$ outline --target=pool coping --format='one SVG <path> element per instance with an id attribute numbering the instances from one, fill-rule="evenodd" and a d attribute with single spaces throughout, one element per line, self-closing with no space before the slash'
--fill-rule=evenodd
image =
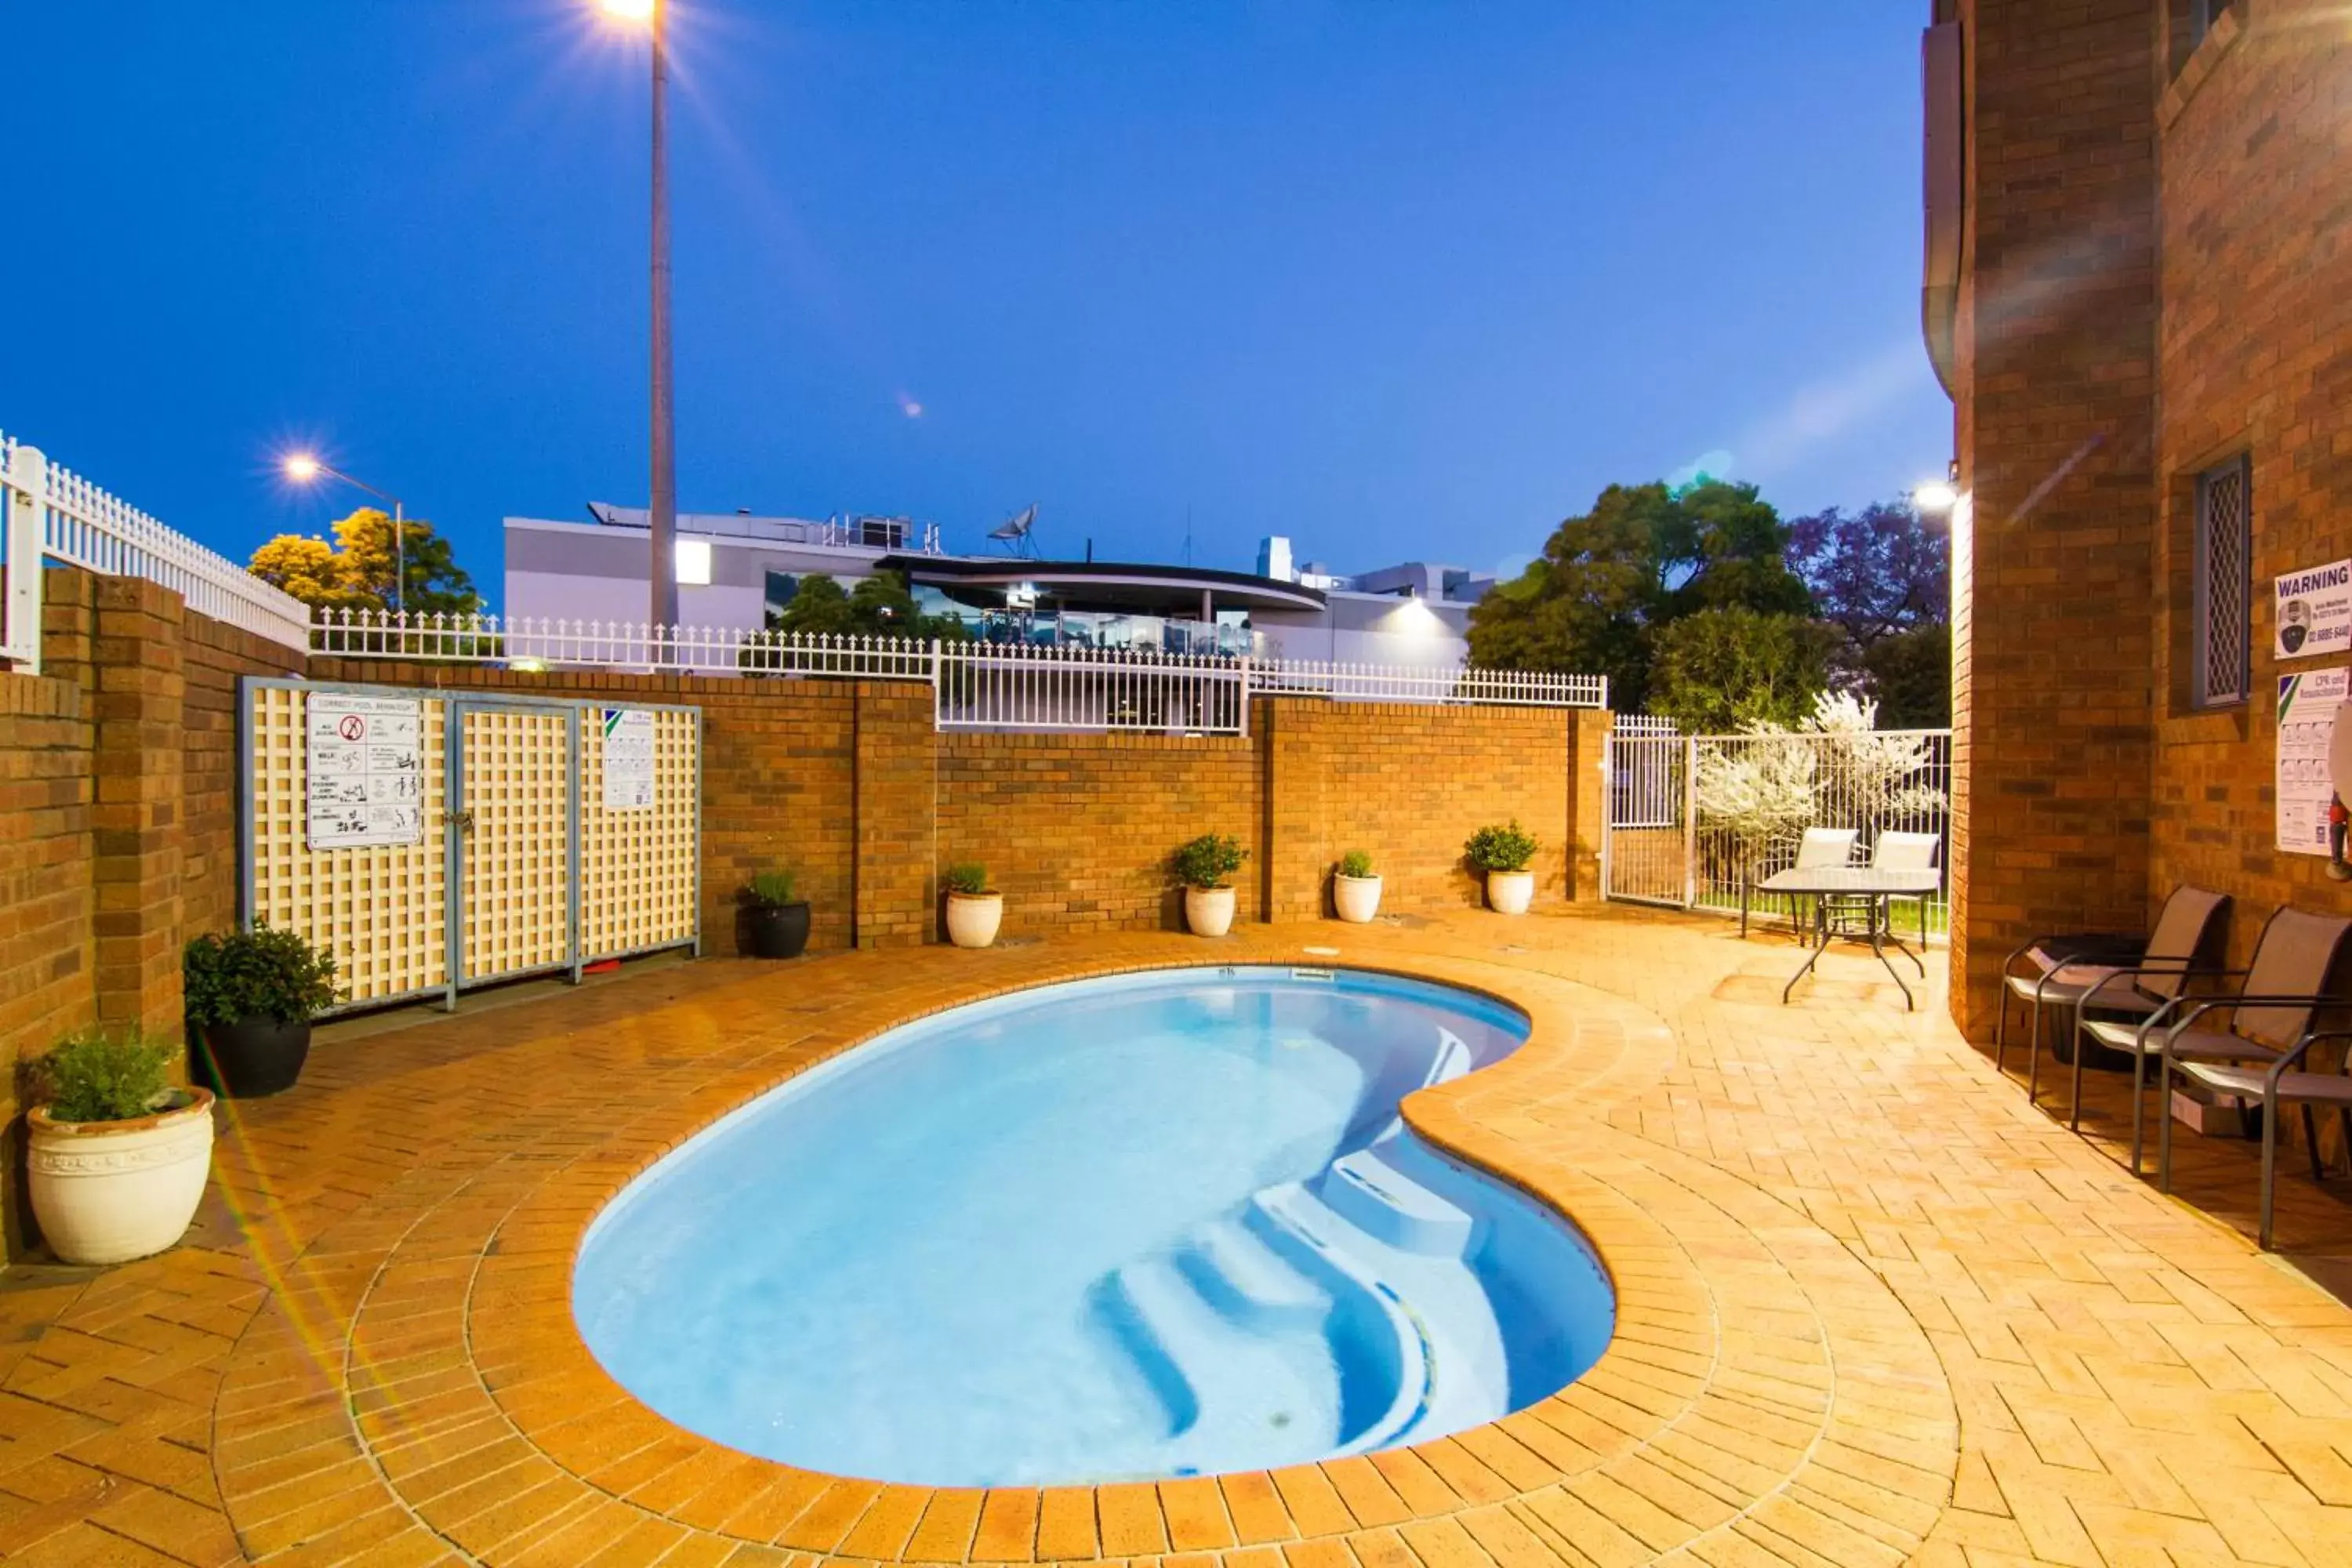
<path id="1" fill-rule="evenodd" d="M 638 1403 L 596 1363 L 571 1318 L 572 1266 L 595 1215 L 635 1178 L 713 1122 L 795 1077 L 897 1028 L 968 1004 L 1078 979 L 1204 965 L 1196 942 L 1146 958 L 1070 951 L 1008 955 L 920 1005 L 878 1000 L 834 1034 L 817 1030 L 588 1139 L 577 1129 L 519 1189 L 437 1224 L 438 1209 L 414 1224 L 352 1309 L 346 1356 L 425 1358 L 431 1371 L 350 1403 L 362 1458 L 415 1519 L 482 1561 L 565 1560 L 563 1544 L 661 1528 L 789 1552 L 879 1562 L 1087 1560 L 1281 1547 L 1296 1560 L 1339 1542 L 1369 1564 L 1400 1531 L 1426 1559 L 1437 1531 L 1465 1531 L 1497 1561 L 1612 1540 L 1655 1556 L 1728 1530 L 1840 1543 L 1832 1561 L 1905 1555 L 1926 1537 L 1957 1465 L 1957 1424 L 1930 1347 L 1874 1276 L 1801 1215 L 1712 1166 L 1608 1127 L 1607 1109 L 1664 1073 L 1676 1047 L 1664 1024 L 1611 994 L 1501 963 L 1428 952 L 1332 953 L 1267 934 L 1221 947 L 1208 962 L 1361 970 L 1466 988 L 1526 1013 L 1528 1040 L 1500 1061 L 1404 1100 L 1405 1122 L 1437 1148 L 1560 1213 L 1588 1240 L 1617 1294 L 1614 1332 L 1598 1362 L 1572 1384 L 1527 1409 L 1442 1439 L 1268 1471 L 1074 1487 L 929 1488 L 818 1473 L 746 1455 L 677 1426 Z M 269 1452 L 221 1443 L 215 1458 L 231 1515 L 266 1477 Z M 1864 1463 L 1822 1471 L 1824 1452 L 1880 1454 L 1925 1479 L 1902 1489 L 1838 1482 Z"/>

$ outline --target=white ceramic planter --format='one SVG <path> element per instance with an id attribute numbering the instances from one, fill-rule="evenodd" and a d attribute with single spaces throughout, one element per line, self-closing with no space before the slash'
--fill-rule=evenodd
<path id="1" fill-rule="evenodd" d="M 1188 887 L 1185 890 L 1184 904 L 1187 925 L 1193 933 L 1205 937 L 1223 937 L 1230 931 L 1235 912 L 1235 889 L 1231 887 L 1203 889 Z"/>
<path id="2" fill-rule="evenodd" d="M 1378 875 L 1358 879 L 1335 873 L 1333 890 L 1334 910 L 1341 921 L 1355 923 L 1367 923 L 1375 918 L 1381 893 L 1382 880 Z"/>
<path id="3" fill-rule="evenodd" d="M 1535 887 L 1535 877 L 1532 871 L 1490 871 L 1486 874 L 1488 905 L 1496 911 L 1509 915 L 1523 915 L 1530 907 Z"/>
<path id="4" fill-rule="evenodd" d="M 951 891 L 947 895 L 946 925 L 950 942 L 961 948 L 980 949 L 992 945 L 999 931 L 1003 910 L 1003 894 L 994 891 L 976 894 Z"/>
<path id="5" fill-rule="evenodd" d="M 28 1113 L 27 1180 L 33 1208 L 44 1238 L 61 1260 L 84 1265 L 113 1264 L 148 1256 L 171 1247 L 185 1232 L 205 1188 L 214 1136 L 211 1091 L 192 1088 L 188 1105 L 127 1121 L 79 1123 L 55 1121 L 42 1106 Z"/>

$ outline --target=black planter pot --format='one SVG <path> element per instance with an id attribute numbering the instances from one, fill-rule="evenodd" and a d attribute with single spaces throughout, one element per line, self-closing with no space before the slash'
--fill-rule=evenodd
<path id="1" fill-rule="evenodd" d="M 310 1044 L 311 1026 L 309 1021 L 287 1024 L 267 1017 L 205 1026 L 199 1035 L 196 1068 L 199 1080 L 226 1098 L 253 1098 L 278 1093 L 296 1083 Z"/>
<path id="2" fill-rule="evenodd" d="M 805 947 L 810 931 L 811 906 L 806 900 L 780 906 L 752 905 L 745 911 L 745 934 L 750 955 L 764 959 L 789 959 L 800 956 Z"/>

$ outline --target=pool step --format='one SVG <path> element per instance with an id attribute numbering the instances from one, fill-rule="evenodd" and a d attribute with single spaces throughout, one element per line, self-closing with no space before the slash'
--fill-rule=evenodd
<path id="1" fill-rule="evenodd" d="M 1319 1323 L 1332 1310 L 1330 1294 L 1270 1249 L 1263 1240 L 1229 1219 L 1199 1228 L 1177 1258 L 1178 1267 L 1206 1301 L 1237 1321 L 1258 1326 L 1309 1326 Z"/>
<path id="2" fill-rule="evenodd" d="M 1475 1227 L 1473 1216 L 1382 1159 L 1377 1147 L 1352 1152 L 1333 1163 L 1319 1184 L 1319 1194 L 1329 1208 L 1368 1234 L 1401 1249 L 1424 1255 L 1460 1257 L 1469 1250 Z"/>
<path id="3" fill-rule="evenodd" d="M 1121 1268 L 1111 1277 L 1103 1297 L 1106 1317 L 1165 1405 L 1180 1455 L 1249 1464 L 1255 1455 L 1293 1452 L 1308 1427 L 1328 1424 L 1339 1402 L 1335 1375 L 1314 1331 L 1260 1332 L 1226 1316 L 1194 1289 L 1192 1279 L 1169 1258 L 1152 1258 Z"/>

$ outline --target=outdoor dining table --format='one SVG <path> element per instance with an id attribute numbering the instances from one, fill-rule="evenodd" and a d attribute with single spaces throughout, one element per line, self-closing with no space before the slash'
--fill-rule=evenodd
<path id="1" fill-rule="evenodd" d="M 1783 1004 L 1788 1002 L 1797 983 L 1812 972 L 1832 936 L 1843 934 L 1832 916 L 1859 906 L 1866 913 L 1866 941 L 1906 997 L 1906 1011 L 1914 1006 L 1914 997 L 1885 950 L 1889 944 L 1913 961 L 1924 980 L 1925 962 L 1893 933 L 1887 913 L 1888 901 L 1897 897 L 1928 897 L 1940 890 L 1940 874 L 1933 868 L 1891 869 L 1849 867 L 1791 868 L 1776 873 L 1755 885 L 1757 890 L 1813 899 L 1814 942 L 1806 962 L 1783 989 Z M 1743 931 L 1747 918 L 1743 895 Z"/>

